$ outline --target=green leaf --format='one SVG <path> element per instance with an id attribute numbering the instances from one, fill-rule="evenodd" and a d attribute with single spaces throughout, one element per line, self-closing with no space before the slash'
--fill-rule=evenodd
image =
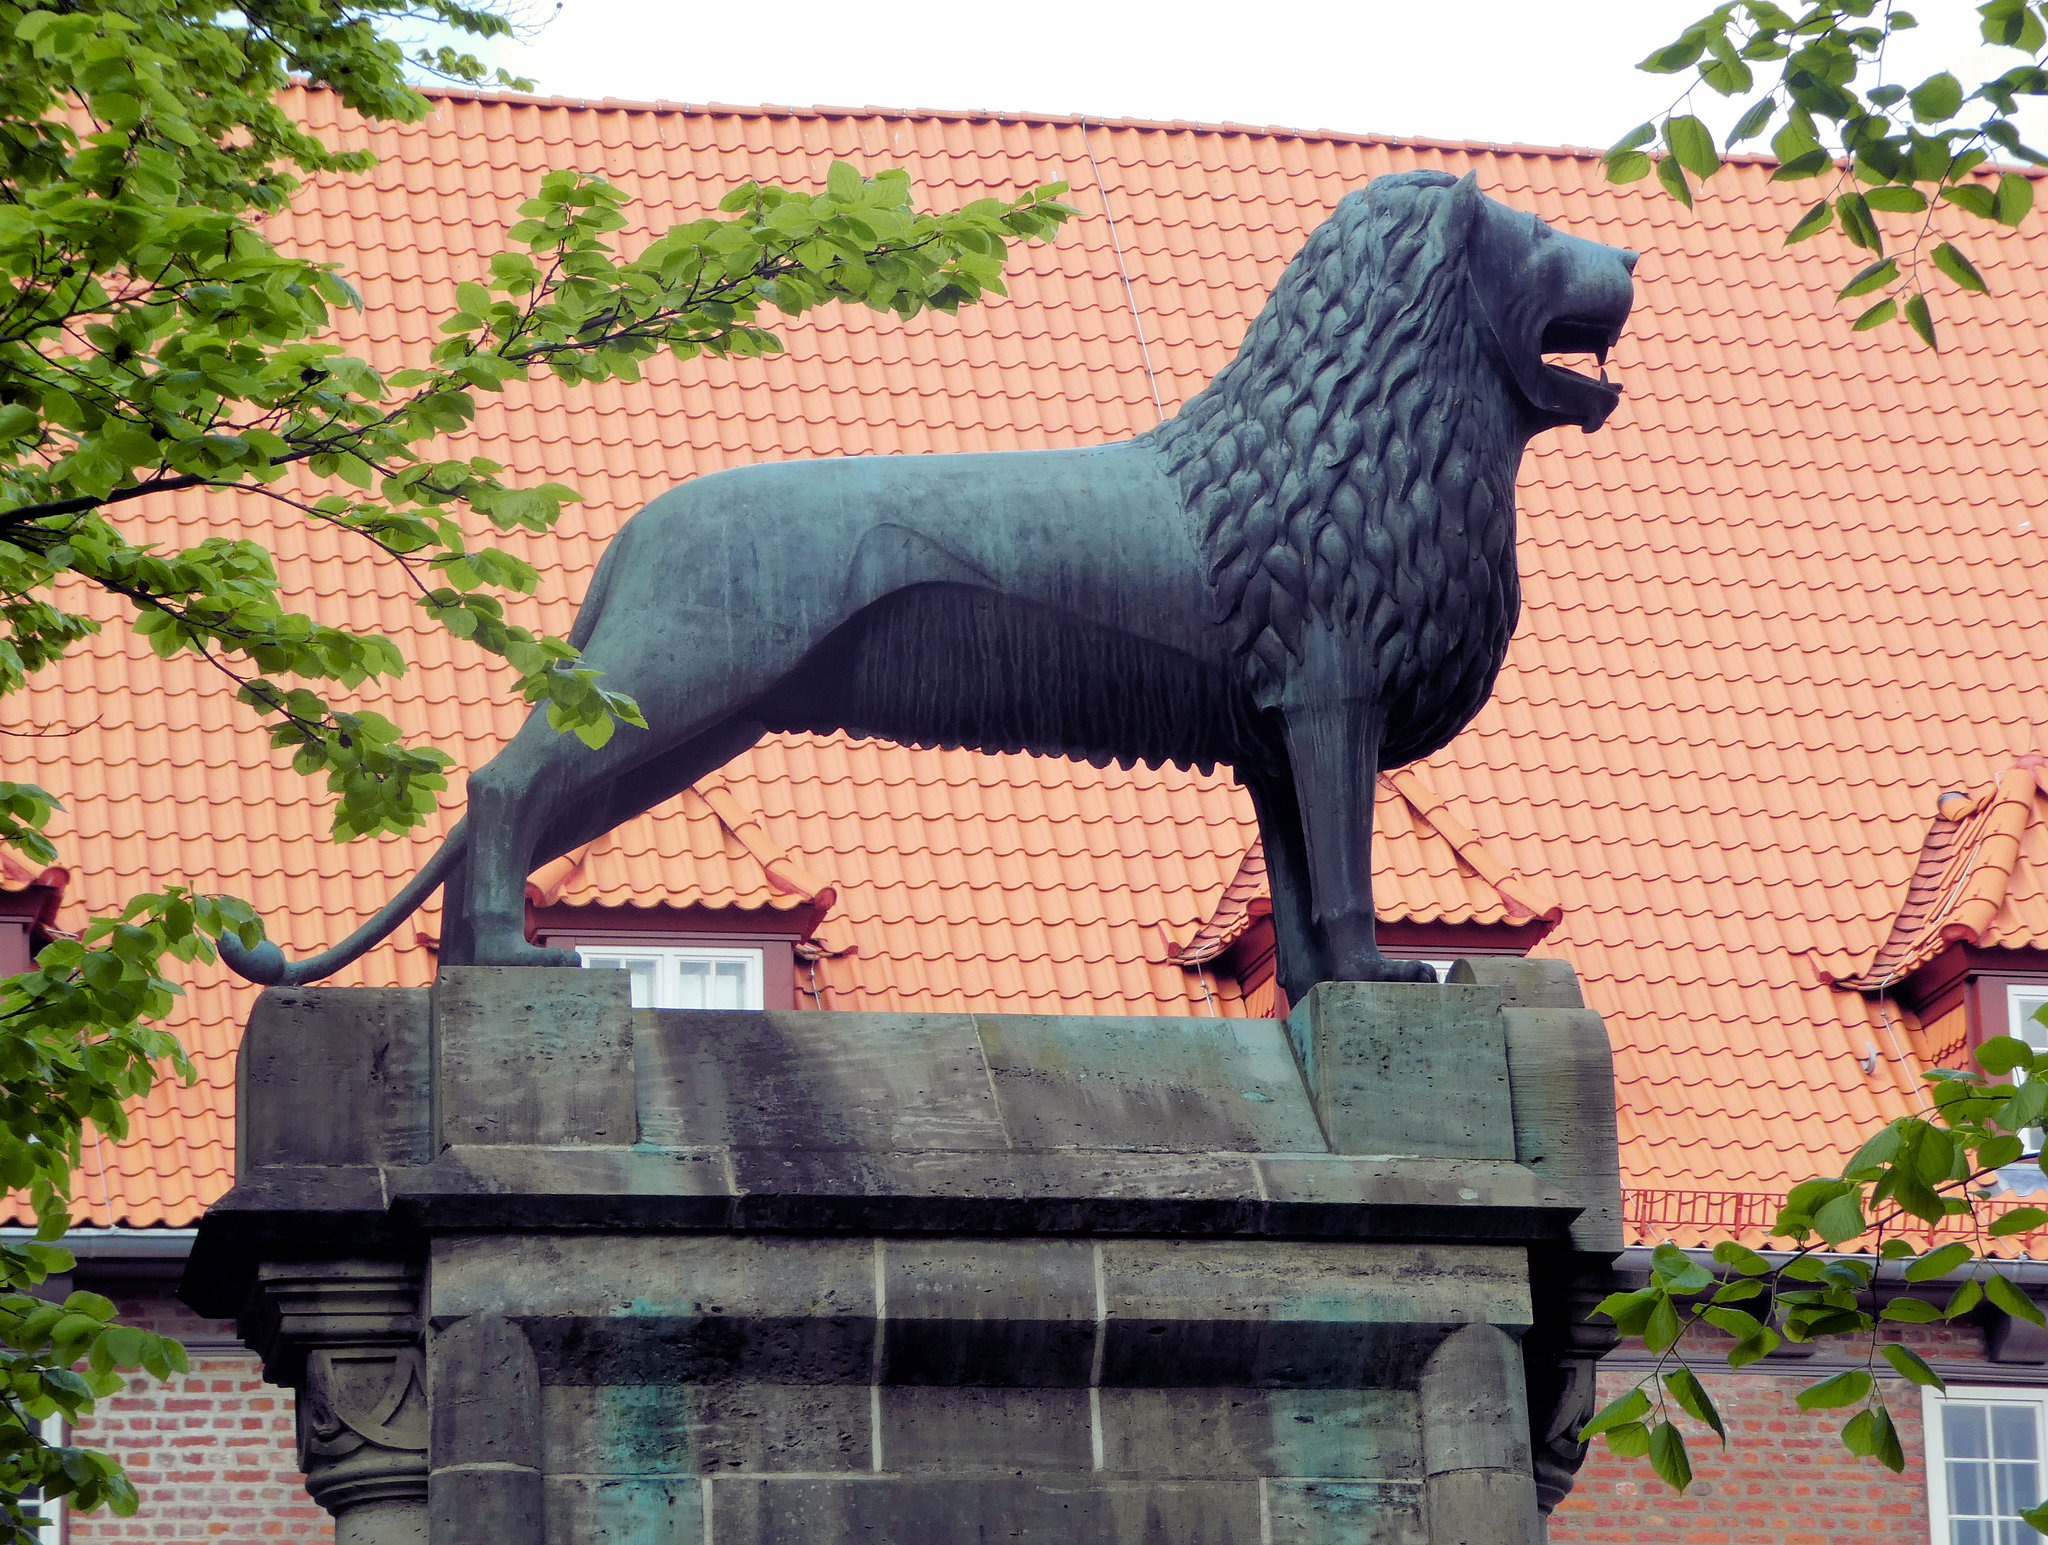
<path id="1" fill-rule="evenodd" d="M 1908 101 L 1914 117 L 1923 123 L 1936 124 L 1952 118 L 1961 109 L 1964 89 L 1955 76 L 1945 71 L 1926 78 L 1909 92 Z"/>
<path id="2" fill-rule="evenodd" d="M 1996 218 L 1997 210 L 1996 197 L 1993 190 L 1976 183 L 1953 183 L 1941 187 L 1939 197 L 1943 200 L 1983 218 Z"/>
<path id="3" fill-rule="evenodd" d="M 1608 181 L 1619 186 L 1639 181 L 1650 174 L 1654 164 L 1650 155 L 1640 151 L 1626 151 L 1611 154 L 1604 158 L 1605 173 Z"/>
<path id="4" fill-rule="evenodd" d="M 1776 109 L 1775 99 L 1769 95 L 1765 95 L 1752 104 L 1736 122 L 1724 141 L 1724 147 L 1730 149 L 1742 142 L 1755 137 L 1768 125 Z"/>
<path id="5" fill-rule="evenodd" d="M 1649 1457 L 1654 1472 L 1676 1491 L 1683 1493 L 1692 1482 L 1692 1471 L 1684 1437 L 1671 1422 L 1665 1421 L 1650 1432 Z"/>
<path id="6" fill-rule="evenodd" d="M 1965 289 L 1980 295 L 1988 295 L 1992 288 L 1984 282 L 1984 276 L 1977 272 L 1977 265 L 1971 262 L 1954 243 L 1946 241 L 1934 249 L 1934 265 Z M 2031 1072 L 2034 1065 L 2030 1046 L 2026 1066 Z M 1999 1036 L 2000 1040 L 2013 1040 L 2012 1036 Z"/>
<path id="7" fill-rule="evenodd" d="M 1904 1269 L 1904 1277 L 1911 1282 L 1926 1282 L 1945 1276 L 1959 1269 L 1974 1259 L 1975 1253 L 1968 1243 L 1954 1242 L 1929 1251 Z"/>
<path id="8" fill-rule="evenodd" d="M 2022 1234 L 2048 1223 L 2048 1212 L 2038 1207 L 2017 1207 L 1992 1222 L 1990 1231 L 1994 1237 L 2003 1237 L 2008 1234 Z"/>
<path id="9" fill-rule="evenodd" d="M 1784 162 L 1774 171 L 1770 180 L 1774 182 L 1807 180 L 1825 173 L 1832 165 L 1832 158 L 1825 149 L 1816 148 Z"/>
<path id="10" fill-rule="evenodd" d="M 1840 1435 L 1843 1445 L 1850 1453 L 1859 1457 L 1869 1457 L 1875 1453 L 1877 1445 L 1874 1411 L 1867 1408 L 1852 1416 L 1842 1427 Z"/>
<path id="11" fill-rule="evenodd" d="M 1927 198 L 1917 188 L 1899 185 L 1885 185 L 1869 188 L 1865 194 L 1866 200 L 1872 209 L 1892 213 L 1916 213 L 1924 211 L 1928 206 Z"/>
<path id="12" fill-rule="evenodd" d="M 1852 331 L 1868 331 L 1892 319 L 1897 313 L 1898 307 L 1895 298 L 1888 297 L 1858 316 L 1852 327 Z"/>
<path id="13" fill-rule="evenodd" d="M 1880 1319 L 1909 1323 L 1925 1323 L 1943 1319 L 1942 1311 L 1932 1304 L 1920 1299 L 1909 1297 L 1899 1297 L 1886 1302 L 1880 1314 Z"/>
<path id="14" fill-rule="evenodd" d="M 1708 1394 L 1690 1368 L 1682 1364 L 1664 1376 L 1664 1385 L 1685 1412 L 1706 1425 L 1715 1432 L 1725 1448 L 1727 1435 L 1718 1411 Z"/>
<path id="15" fill-rule="evenodd" d="M 1653 1352 L 1661 1352 L 1676 1342 L 1681 1332 L 1681 1325 L 1671 1300 L 1660 1295 L 1651 1312 L 1642 1335 L 1646 1348 Z"/>
<path id="16" fill-rule="evenodd" d="M 1668 1291 L 1677 1294 L 1692 1294 L 1704 1291 L 1715 1283 L 1715 1278 L 1710 1271 L 1677 1246 L 1666 1243 L 1656 1246 L 1652 1253 L 1652 1267 L 1654 1279 Z"/>
<path id="17" fill-rule="evenodd" d="M 1733 1267 L 1744 1276 L 1766 1276 L 1772 1269 L 1770 1263 L 1756 1252 L 1736 1242 L 1723 1240 L 1713 1248 L 1713 1258 L 1719 1263 Z"/>
<path id="18" fill-rule="evenodd" d="M 1632 1421 L 1620 1425 L 1603 1434 L 1614 1457 L 1624 1459 L 1638 1459 L 1647 1454 L 1650 1446 L 1650 1430 L 1639 1421 Z"/>
<path id="19" fill-rule="evenodd" d="M 2035 1052 L 2023 1041 L 2007 1034 L 1986 1039 L 1976 1050 L 1976 1059 L 1983 1070 L 1995 1077 L 2003 1077 L 2016 1069 L 2031 1070 L 2035 1063 Z M 1948 243 L 1943 243 L 1937 253 L 1936 262 L 1940 263 L 1939 250 L 1953 251 Z M 1982 290 L 1982 285 L 1980 280 L 1975 288 Z"/>
<path id="20" fill-rule="evenodd" d="M 1638 150 L 1642 147 L 1651 143 L 1655 136 L 1653 123 L 1645 122 L 1635 127 L 1609 147 L 1605 154 L 1609 158 L 1619 154 Z"/>
<path id="21" fill-rule="evenodd" d="M 1650 1410 L 1650 1398 L 1641 1386 L 1637 1386 L 1600 1409 L 1579 1431 L 1580 1441 L 1587 1441 L 1626 1423 L 1635 1421 Z"/>
<path id="22" fill-rule="evenodd" d="M 2023 175 L 2012 173 L 2001 174 L 1994 201 L 1993 214 L 2000 223 L 2012 227 L 2020 225 L 2031 209 L 2034 199 L 2033 180 Z"/>
<path id="23" fill-rule="evenodd" d="M 1918 1353 L 1905 1346 L 1895 1343 L 1886 1343 L 1883 1348 L 1883 1355 L 1895 1370 L 1914 1384 L 1945 1391 L 1946 1385 Z"/>
<path id="24" fill-rule="evenodd" d="M 1889 1164 L 1899 1151 L 1899 1128 L 1888 1126 L 1860 1148 L 1841 1172 L 1846 1175 L 1859 1175 L 1882 1164 Z M 1840 288 L 1838 299 L 1849 300 L 1883 288 L 1900 276 L 1897 258 L 1880 258 Z"/>
<path id="25" fill-rule="evenodd" d="M 1686 171 L 1701 179 L 1709 178 L 1720 168 L 1721 162 L 1708 129 L 1697 117 L 1689 115 L 1674 115 L 1666 120 L 1663 129 L 1664 142 L 1673 156 Z"/>
<path id="26" fill-rule="evenodd" d="M 1913 330 L 1930 349 L 1937 348 L 1936 333 L 1924 295 L 1916 293 L 1907 299 L 1904 309 L 1906 318 Z"/>
<path id="27" fill-rule="evenodd" d="M 2007 1135 L 1989 1137 L 1978 1145 L 1976 1153 L 1976 1164 L 1985 1169 L 2000 1169 L 2022 1158 L 2025 1153 L 2024 1145 L 2018 1137 Z"/>
<path id="28" fill-rule="evenodd" d="M 1693 195 L 1679 162 L 1672 156 L 1666 156 L 1657 161 L 1656 173 L 1659 183 L 1689 211 L 1694 207 Z"/>
<path id="29" fill-rule="evenodd" d="M 1962 1283 L 1951 1296 L 1943 1311 L 1943 1319 L 1953 1320 L 1971 1311 L 1984 1296 L 1982 1287 L 1978 1280 L 1972 1278 Z"/>
<path id="30" fill-rule="evenodd" d="M 1845 235 L 1851 242 L 1873 252 L 1882 254 L 1882 239 L 1871 214 L 1866 197 L 1861 192 L 1852 192 L 1840 196 L 1836 201 L 1836 214 Z"/>
<path id="31" fill-rule="evenodd" d="M 1863 1369 L 1851 1369 L 1815 1383 L 1797 1392 L 1796 1401 L 1802 1411 L 1840 1407 L 1861 1402 L 1871 1389 L 1871 1375 Z"/>
<path id="32" fill-rule="evenodd" d="M 1833 206 L 1830 200 L 1822 199 L 1808 210 L 1789 230 L 1785 239 L 1787 245 L 1802 241 L 1827 229 L 1832 225 L 1834 216 Z"/>
<path id="33" fill-rule="evenodd" d="M 1859 1194 L 1851 1193 L 1837 1198 L 1827 1204 L 1814 1215 L 1814 1229 L 1829 1245 L 1842 1245 L 1865 1232 L 1867 1225 Z"/>
<path id="34" fill-rule="evenodd" d="M 840 203 L 851 204 L 859 201 L 863 191 L 863 179 L 858 168 L 849 162 L 835 161 L 828 170 L 827 187 L 832 197 Z"/>
<path id="35" fill-rule="evenodd" d="M 2048 1325 L 2048 1318 L 2034 1301 L 2007 1278 L 1994 1272 L 1984 1282 L 1985 1294 L 1992 1304 L 2013 1316 L 2038 1326 Z"/>

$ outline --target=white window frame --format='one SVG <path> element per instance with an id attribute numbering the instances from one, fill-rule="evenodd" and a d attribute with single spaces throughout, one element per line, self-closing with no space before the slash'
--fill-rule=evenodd
<path id="1" fill-rule="evenodd" d="M 607 963 L 617 961 L 651 962 L 654 966 L 653 1002 L 635 1007 L 680 1008 L 680 967 L 685 963 L 707 963 L 742 962 L 748 967 L 740 1010 L 759 1010 L 765 1007 L 766 958 L 764 948 L 731 948 L 697 945 L 646 945 L 621 941 L 578 944 L 576 948 L 585 968 L 591 968 L 593 956 Z"/>
<path id="2" fill-rule="evenodd" d="M 2048 983 L 2025 982 L 2006 984 L 2006 1033 L 2024 1042 L 2036 1051 L 2048 1051 L 2048 1027 L 2033 1018 L 2033 1011 L 2048 1001 Z M 2033 1156 L 2041 1151 L 2044 1134 L 2041 1128 L 2030 1128 L 2021 1134 L 2026 1155 Z"/>
<path id="3" fill-rule="evenodd" d="M 39 1545 L 65 1545 L 68 1535 L 69 1508 L 64 1498 L 48 1499 L 38 1498 L 36 1504 L 45 1522 L 38 1532 Z M 40 1435 L 43 1443 L 51 1447 L 62 1447 L 68 1443 L 67 1420 L 60 1410 L 42 1419 L 40 1426 Z"/>
<path id="4" fill-rule="evenodd" d="M 1972 1404 L 2022 1406 L 2032 1410 L 2035 1426 L 2036 1462 L 2042 1481 L 2042 1495 L 2048 1498 L 2048 1390 L 2013 1386 L 1950 1386 L 1946 1392 L 1922 1387 L 1924 1443 L 1930 1545 L 1949 1545 L 1955 1535 L 1949 1501 L 1948 1458 L 1944 1450 L 1942 1410 L 1946 1404 Z M 2018 1537 L 2027 1539 L 2035 1537 L 2022 1524 Z"/>

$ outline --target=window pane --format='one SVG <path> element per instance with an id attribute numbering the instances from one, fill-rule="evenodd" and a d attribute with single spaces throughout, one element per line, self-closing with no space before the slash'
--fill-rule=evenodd
<path id="1" fill-rule="evenodd" d="M 1989 1468 L 1987 1464 L 1951 1460 L 1948 1465 L 1949 1504 L 1952 1515 L 1958 1518 L 1983 1517 L 1990 1515 Z"/>
<path id="2" fill-rule="evenodd" d="M 2035 1013 L 2048 998 L 2039 993 L 2013 994 L 2009 999 L 2009 1033 L 2038 1049 L 2048 1047 L 2048 1028 L 2034 1018 Z"/>
<path id="3" fill-rule="evenodd" d="M 1992 1452 L 1997 1458 L 2034 1460 L 2037 1456 L 2035 1419 L 2032 1407 L 2016 1405 L 1995 1405 L 1990 1408 L 1992 1432 Z"/>
<path id="4" fill-rule="evenodd" d="M 1952 1525 L 1951 1545 L 2001 1545 L 1987 1533 L 1987 1526 L 1978 1521 L 1957 1519 Z"/>
<path id="5" fill-rule="evenodd" d="M 1990 1453 L 1986 1428 L 1986 1408 L 1980 1405 L 1950 1403 L 1943 1406 L 1943 1440 L 1945 1453 L 1952 1459 L 1969 1458 L 1988 1458 Z"/>
<path id="6" fill-rule="evenodd" d="M 585 950 L 579 952 L 584 969 L 622 969 L 629 973 L 630 1006 L 637 1008 L 658 1006 L 656 999 L 656 960 L 649 957 L 599 953 Z"/>

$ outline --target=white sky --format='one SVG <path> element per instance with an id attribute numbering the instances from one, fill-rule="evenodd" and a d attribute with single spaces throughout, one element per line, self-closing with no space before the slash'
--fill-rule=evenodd
<path id="1" fill-rule="evenodd" d="M 1632 66 L 1710 7 L 1710 0 L 1434 0 L 1262 0 L 1183 0 L 1179 6 L 1130 0 L 1047 0 L 955 6 L 874 6 L 854 0 L 779 0 L 754 12 L 650 0 L 562 0 L 551 21 L 520 46 L 499 50 L 493 61 L 532 77 L 545 95 L 705 102 L 997 109 L 1266 124 L 1448 139 L 1603 146 L 1672 103 L 1676 78 L 1644 76 Z M 1953 68 L 1968 86 L 2019 56 L 1978 47 L 1973 0 L 1923 0 L 1917 45 L 1892 73 L 1909 85 L 1933 68 Z M 1704 90 L 1695 108 L 1719 131 L 1735 114 Z M 514 0 L 543 16 L 553 0 Z"/>

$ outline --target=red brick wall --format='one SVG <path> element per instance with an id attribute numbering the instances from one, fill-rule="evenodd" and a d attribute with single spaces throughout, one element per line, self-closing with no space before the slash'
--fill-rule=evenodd
<path id="1" fill-rule="evenodd" d="M 1928 1545 L 1921 1392 L 1898 1378 L 1884 1380 L 1884 1395 L 1900 1435 L 1908 1468 L 1896 1476 L 1873 1460 L 1853 1457 L 1840 1445 L 1839 1430 L 1852 1411 L 1801 1413 L 1793 1399 L 1797 1390 L 1840 1365 L 1809 1372 L 1774 1361 L 1750 1371 L 1701 1376 L 1731 1435 L 1725 1453 L 1709 1431 L 1685 1421 L 1695 1480 L 1682 1497 L 1654 1476 L 1647 1461 L 1617 1461 L 1597 1442 L 1572 1493 L 1552 1516 L 1551 1545 Z M 1982 1336 L 1974 1327 L 1916 1327 L 1909 1342 L 1932 1362 L 1982 1361 Z M 1642 1371 L 1604 1368 L 1599 1382 L 1602 1402 L 1626 1392 Z"/>
<path id="2" fill-rule="evenodd" d="M 232 1545 L 263 1541 L 332 1542 L 331 1519 L 306 1496 L 296 1466 L 292 1392 L 263 1383 L 258 1359 L 236 1347 L 232 1325 L 199 1319 L 159 1292 L 120 1293 L 97 1281 L 89 1285 L 116 1298 L 125 1319 L 181 1338 L 190 1348 L 190 1373 L 165 1385 L 141 1375 L 130 1380 L 128 1391 L 103 1401 L 91 1422 L 78 1428 L 75 1441 L 111 1452 L 123 1462 L 142 1499 L 137 1515 L 123 1520 L 105 1511 L 71 1515 L 66 1524 L 69 1545 L 95 1545 L 115 1541 L 151 1541 L 163 1545 Z"/>

